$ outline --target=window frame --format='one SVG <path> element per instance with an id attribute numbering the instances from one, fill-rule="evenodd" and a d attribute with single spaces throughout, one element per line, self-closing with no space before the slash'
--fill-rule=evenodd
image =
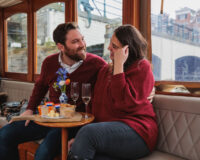
<path id="1" fill-rule="evenodd" d="M 148 48 L 148 58 L 152 64 L 152 54 L 151 31 L 151 0 L 147 1 L 149 2 L 146 2 L 148 6 L 147 8 L 148 8 L 146 13 L 148 14 L 145 19 L 145 16 L 143 20 L 145 21 L 146 18 L 147 24 L 147 28 L 143 30 L 145 31 L 143 32 L 147 32 L 146 37 L 149 45 Z M 200 88 L 199 85 L 200 87 L 200 82 L 192 82 L 184 81 L 186 82 L 182 81 L 167 81 L 163 80 L 161 81 L 156 81 L 155 83 L 155 87 L 158 87 L 160 85 L 183 85 L 187 88 Z M 174 95 L 177 96 L 187 96 L 196 97 L 200 97 L 200 95 L 199 94 L 185 93 L 176 93 L 160 91 L 156 91 L 156 94 Z M 146 22 L 142 22 L 144 23 Z"/>
<path id="2" fill-rule="evenodd" d="M 38 78 L 39 74 L 36 74 L 36 64 L 37 56 L 36 51 L 37 53 L 37 47 L 36 49 L 37 44 L 35 43 L 37 39 L 36 17 L 36 12 L 41 8 L 51 3 L 62 2 L 66 3 L 65 4 L 65 22 L 73 21 L 77 22 L 78 18 L 77 13 L 77 1 L 71 0 L 24 0 L 23 2 L 13 6 L 5 8 L 0 8 L 0 19 L 2 23 L 0 24 L 1 48 L 1 73 L 2 77 L 6 78 L 10 78 L 10 79 L 23 81 L 34 82 Z M 7 38 L 7 23 L 6 19 L 13 15 L 14 15 L 18 13 L 26 13 L 27 15 L 27 31 L 28 55 L 27 59 L 28 69 L 27 73 L 22 73 L 8 72 L 7 69 Z"/>

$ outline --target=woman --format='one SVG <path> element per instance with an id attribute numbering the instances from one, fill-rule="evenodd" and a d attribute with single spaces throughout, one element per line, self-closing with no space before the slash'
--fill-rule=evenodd
<path id="1" fill-rule="evenodd" d="M 131 159 L 131 160 L 140 158 L 150 153 L 155 147 L 157 136 L 157 128 L 156 117 L 152 105 L 147 98 L 151 92 L 154 85 L 154 80 L 150 64 L 144 57 L 147 51 L 147 44 L 145 40 L 137 29 L 130 25 L 123 25 L 116 29 L 112 37 L 108 48 L 110 51 L 110 57 L 113 62 L 113 65 L 108 65 L 102 68 L 99 73 L 94 92 L 94 98 L 92 104 L 92 113 L 94 114 L 96 123 L 90 124 L 81 128 L 78 133 L 71 147 L 70 159 L 75 159 L 80 160 L 85 159 Z"/>

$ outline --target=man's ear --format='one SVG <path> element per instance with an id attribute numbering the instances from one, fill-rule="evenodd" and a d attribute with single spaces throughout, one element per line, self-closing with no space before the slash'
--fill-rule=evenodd
<path id="1" fill-rule="evenodd" d="M 57 43 L 57 46 L 59 50 L 63 52 L 64 50 L 64 45 L 60 44 L 62 43 Z"/>

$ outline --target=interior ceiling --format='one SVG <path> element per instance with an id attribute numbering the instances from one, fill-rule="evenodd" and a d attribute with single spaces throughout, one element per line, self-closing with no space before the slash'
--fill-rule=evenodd
<path id="1" fill-rule="evenodd" d="M 0 0 L 0 8 L 3 8 L 15 5 L 16 4 L 20 3 L 24 0 Z"/>

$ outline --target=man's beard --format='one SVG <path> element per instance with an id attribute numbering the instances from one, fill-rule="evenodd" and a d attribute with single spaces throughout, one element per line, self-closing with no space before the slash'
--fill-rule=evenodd
<path id="1" fill-rule="evenodd" d="M 84 49 L 84 51 L 86 51 L 85 47 L 79 47 L 79 48 L 75 50 L 76 49 L 71 49 L 66 46 L 65 45 L 65 49 L 64 54 L 70 58 L 71 59 L 78 62 L 78 61 L 83 60 L 87 57 L 86 56 L 85 54 L 78 54 L 79 51 Z"/>

